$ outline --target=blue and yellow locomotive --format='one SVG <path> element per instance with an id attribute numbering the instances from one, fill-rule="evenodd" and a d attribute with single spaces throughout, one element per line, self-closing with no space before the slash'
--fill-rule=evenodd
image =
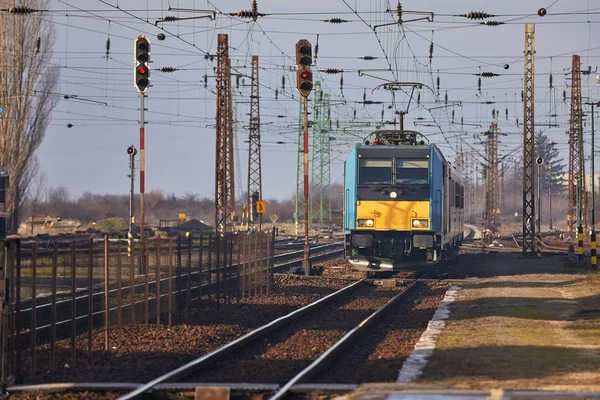
<path id="1" fill-rule="evenodd" d="M 345 197 L 344 201 L 345 257 L 358 269 L 370 271 L 404 269 L 424 263 L 435 263 L 446 258 L 456 249 L 463 239 L 464 197 L 464 188 L 454 176 L 450 166 L 437 146 L 425 142 L 426 138 L 416 131 L 382 130 L 374 132 L 361 144 L 356 145 L 345 162 L 344 173 Z"/>

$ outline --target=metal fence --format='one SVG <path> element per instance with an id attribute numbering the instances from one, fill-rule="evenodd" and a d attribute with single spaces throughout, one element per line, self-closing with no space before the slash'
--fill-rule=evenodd
<path id="1" fill-rule="evenodd" d="M 185 322 L 190 315 L 190 309 L 199 301 L 218 305 L 224 302 L 235 302 L 243 298 L 268 294 L 271 288 L 274 253 L 274 232 L 253 232 L 246 234 L 228 234 L 223 238 L 212 235 L 147 239 L 144 248 L 137 242 L 129 255 L 127 242 L 121 239 L 81 240 L 68 242 L 56 240 L 41 246 L 35 242 L 11 239 L 0 242 L 0 291 L 2 298 L 0 322 L 2 385 L 17 379 L 34 382 L 39 370 L 54 371 L 56 362 L 56 344 L 58 340 L 70 340 L 71 363 L 75 364 L 82 353 L 93 358 L 92 342 L 99 329 L 104 331 L 104 349 L 110 351 L 111 330 L 118 332 L 126 325 L 137 324 L 146 329 Z M 50 357 L 44 359 L 46 365 L 38 365 L 37 349 L 41 346 L 49 347 Z"/>

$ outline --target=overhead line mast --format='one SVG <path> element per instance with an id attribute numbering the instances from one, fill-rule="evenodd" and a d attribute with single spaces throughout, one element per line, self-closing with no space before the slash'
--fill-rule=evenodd
<path id="1" fill-rule="evenodd" d="M 583 216 L 584 210 L 579 216 L 577 213 L 578 206 L 581 202 L 579 192 L 580 186 L 584 185 L 585 179 L 583 175 L 584 169 L 582 162 L 583 155 L 581 150 L 582 144 L 582 135 L 580 122 L 582 115 L 581 82 L 580 55 L 572 55 L 572 73 L 571 100 L 569 132 L 569 144 L 568 207 L 567 220 L 569 237 L 573 238 L 575 231 L 575 225 Z"/>
<path id="2" fill-rule="evenodd" d="M 261 157 L 260 109 L 259 96 L 259 60 L 258 56 L 252 56 L 252 73 L 249 130 L 249 149 L 248 184 L 247 203 L 249 220 L 253 221 L 257 218 L 256 211 L 256 200 L 262 200 L 262 180 Z"/>
<path id="3" fill-rule="evenodd" d="M 231 84 L 230 61 L 228 51 L 228 34 L 219 34 L 217 52 L 216 101 L 216 155 L 215 198 L 215 226 L 217 235 L 223 238 L 227 230 L 227 221 L 235 216 L 235 210 L 233 150 L 232 91 Z"/>
<path id="4" fill-rule="evenodd" d="M 535 52 L 534 48 L 535 24 L 525 24 L 524 83 L 524 108 L 523 159 L 523 255 L 530 256 L 539 256 L 538 251 L 535 221 L 536 221 L 535 198 L 535 171 L 534 138 L 535 121 L 534 118 L 534 64 Z"/>

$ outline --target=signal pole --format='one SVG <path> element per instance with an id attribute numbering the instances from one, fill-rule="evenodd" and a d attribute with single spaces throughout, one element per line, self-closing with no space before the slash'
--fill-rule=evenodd
<path id="1" fill-rule="evenodd" d="M 128 147 L 127 152 L 129 154 L 130 178 L 130 188 L 129 211 L 128 236 L 128 256 L 132 256 L 134 247 L 133 242 L 134 207 L 133 201 L 134 199 L 134 188 L 135 156 L 137 153 L 137 149 L 132 145 Z"/>
<path id="2" fill-rule="evenodd" d="M 304 118 L 303 127 L 304 131 L 303 142 L 303 167 L 304 176 L 303 174 L 304 184 L 304 212 L 305 234 L 303 261 L 303 268 L 306 276 L 310 275 L 310 257 L 309 234 L 309 181 L 308 177 L 309 159 L 309 144 L 308 123 L 308 98 L 304 96 Z"/>
<path id="3" fill-rule="evenodd" d="M 142 250 L 143 257 L 141 262 L 142 268 L 145 272 L 145 94 L 140 91 L 140 243 Z"/>
<path id="4" fill-rule="evenodd" d="M 303 98 L 304 110 L 304 118 L 303 125 L 304 129 L 303 146 L 303 156 L 304 198 L 305 202 L 304 207 L 305 237 L 304 245 L 303 266 L 305 275 L 310 275 L 310 258 L 309 235 L 309 191 L 308 168 L 309 149 L 308 118 L 308 98 L 313 88 L 313 76 L 311 67 L 312 61 L 312 45 L 307 39 L 302 39 L 297 42 L 296 47 L 297 81 L 297 88 L 300 94 Z"/>
<path id="5" fill-rule="evenodd" d="M 150 82 L 149 76 L 150 72 L 149 64 L 150 60 L 150 42 L 144 35 L 140 35 L 135 39 L 134 46 L 134 59 L 136 63 L 134 73 L 134 85 L 138 90 L 140 97 L 140 243 L 142 255 L 140 265 L 141 269 L 140 273 L 145 270 L 146 266 L 145 241 L 145 151 L 145 94 Z"/>

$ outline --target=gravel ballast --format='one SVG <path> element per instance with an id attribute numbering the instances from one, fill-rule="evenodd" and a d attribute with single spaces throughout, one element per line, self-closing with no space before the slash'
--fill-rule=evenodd
<path id="1" fill-rule="evenodd" d="M 217 365 L 187 378 L 188 381 L 221 382 L 285 383 L 319 356 L 365 318 L 392 298 L 401 288 L 384 288 L 361 284 L 359 287 L 325 305 L 316 312 L 308 314 L 259 340 L 224 360 L 220 361 Z"/>
<path id="2" fill-rule="evenodd" d="M 31 365 L 28 356 L 22 366 L 26 383 L 77 382 L 142 382 L 150 380 L 221 346 L 253 329 L 327 295 L 351 283 L 345 280 L 324 278 L 307 280 L 293 275 L 275 275 L 271 296 L 242 299 L 239 303 L 223 304 L 217 309 L 215 305 L 198 301 L 192 306 L 190 318 L 187 323 L 170 327 L 150 325 L 147 330 L 143 324 L 124 326 L 122 330 L 111 328 L 110 341 L 110 349 L 106 352 L 105 347 L 104 331 L 100 330 L 94 332 L 93 341 L 93 356 L 90 361 L 87 356 L 87 335 L 80 335 L 77 339 L 77 360 L 74 366 L 71 361 L 70 343 L 67 339 L 56 343 L 56 371 L 50 372 L 50 346 L 39 346 L 37 352 L 37 378 L 34 382 L 29 378 Z"/>

